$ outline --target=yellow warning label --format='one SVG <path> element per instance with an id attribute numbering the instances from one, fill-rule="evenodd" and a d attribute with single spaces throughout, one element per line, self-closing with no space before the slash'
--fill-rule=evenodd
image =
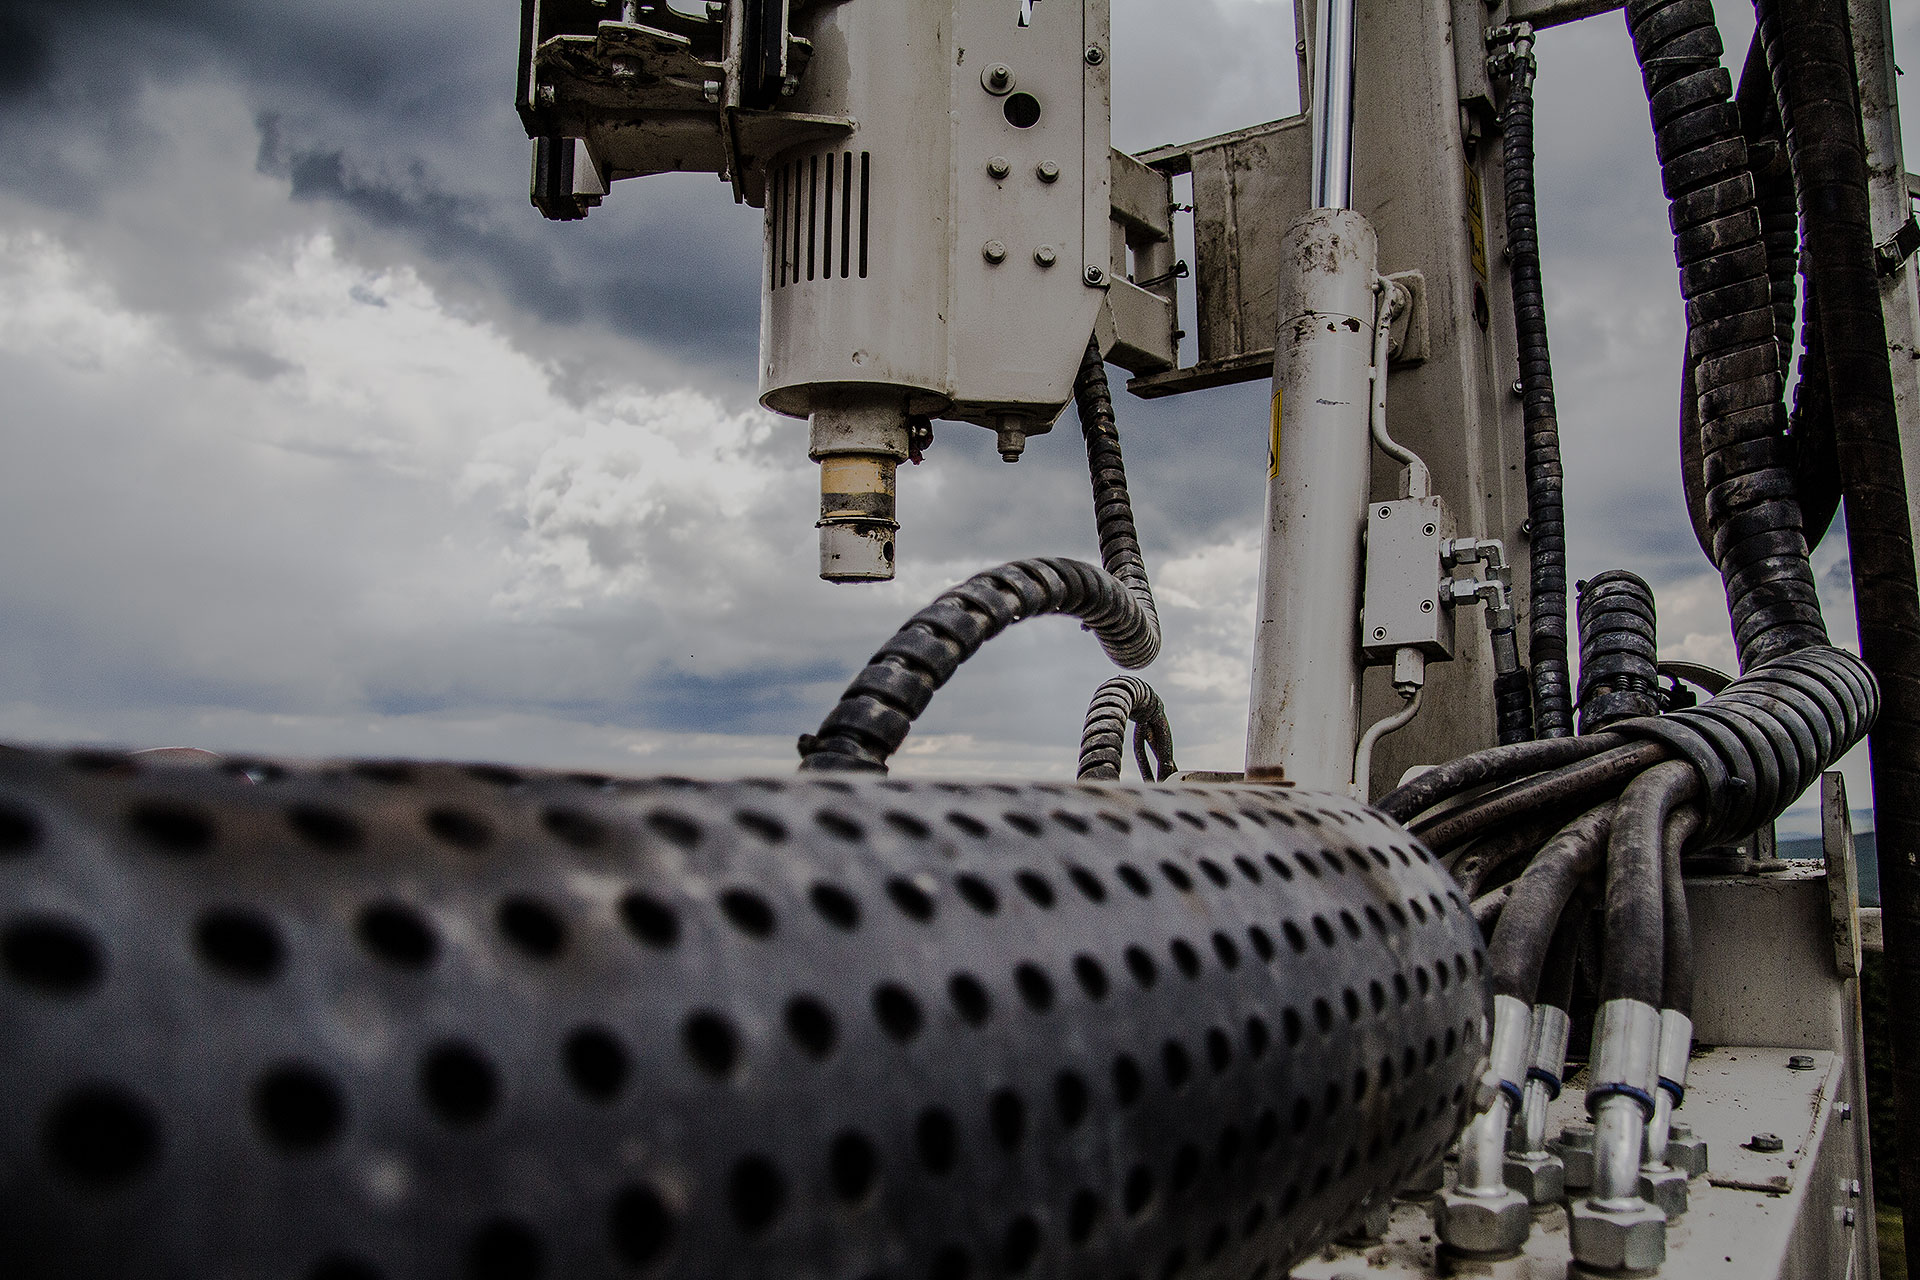
<path id="1" fill-rule="evenodd" d="M 1279 453 L 1281 434 L 1282 400 L 1282 392 L 1276 389 L 1272 398 L 1269 448 L 1268 471 L 1270 480 L 1277 479 L 1279 468 Z"/>

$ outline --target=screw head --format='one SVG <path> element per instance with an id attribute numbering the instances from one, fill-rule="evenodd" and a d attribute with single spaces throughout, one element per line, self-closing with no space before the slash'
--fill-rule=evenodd
<path id="1" fill-rule="evenodd" d="M 1377 509 L 1377 516 L 1382 519 L 1390 518 L 1392 514 L 1392 507 L 1383 505 Z"/>
<path id="2" fill-rule="evenodd" d="M 987 262 L 994 264 L 1003 263 L 1007 257 L 1007 248 L 1002 241 L 995 239 L 986 241 L 982 248 L 983 256 Z"/>
<path id="3" fill-rule="evenodd" d="M 1091 286 L 1103 286 L 1107 280 L 1107 273 L 1104 269 L 1097 266 L 1089 266 L 1085 269 L 1084 278 L 1087 284 Z"/>
<path id="4" fill-rule="evenodd" d="M 1784 1147 L 1783 1140 L 1777 1135 L 1770 1133 L 1755 1133 L 1747 1145 L 1753 1151 L 1763 1153 L 1780 1153 Z"/>
<path id="5" fill-rule="evenodd" d="M 1523 383 L 1517 379 L 1511 384 L 1511 391 L 1514 396 L 1519 397 L 1524 394 L 1524 388 Z"/>
<path id="6" fill-rule="evenodd" d="M 1373 632 L 1373 638 L 1377 641 L 1383 641 L 1387 635 L 1387 630 L 1383 627 L 1376 627 Z"/>
<path id="7" fill-rule="evenodd" d="M 1037 167 L 1036 172 L 1038 177 L 1042 182 L 1051 184 L 1057 181 L 1061 175 L 1061 167 L 1055 162 L 1048 160 L 1040 163 Z"/>
<path id="8" fill-rule="evenodd" d="M 1090 66 L 1100 66 L 1105 60 L 1105 51 L 1099 45 L 1088 45 L 1085 51 L 1085 61 Z"/>
<path id="9" fill-rule="evenodd" d="M 994 179 L 1004 179 L 1010 175 L 1011 169 L 1010 161 L 1005 157 L 996 155 L 990 158 L 987 164 L 987 170 Z"/>
<path id="10" fill-rule="evenodd" d="M 994 63 L 987 66 L 982 73 L 982 85 L 990 94 L 1003 95 L 1011 91 L 1016 81 L 1011 67 L 1003 63 Z"/>
<path id="11" fill-rule="evenodd" d="M 1421 601 L 1421 611 L 1424 613 L 1432 613 L 1435 607 L 1434 601 L 1430 599 L 1426 599 Z"/>
<path id="12" fill-rule="evenodd" d="M 1812 1070 L 1815 1065 L 1815 1060 L 1811 1055 L 1801 1054 L 1795 1054 L 1790 1056 L 1787 1062 L 1787 1069 L 1795 1071 L 1803 1071 Z"/>
<path id="13" fill-rule="evenodd" d="M 1437 536 L 1437 525 L 1431 522 L 1424 525 L 1422 532 L 1424 537 L 1432 537 Z"/>
<path id="14" fill-rule="evenodd" d="M 1037 265 L 1043 268 L 1051 268 L 1057 262 L 1057 253 L 1053 246 L 1047 245 L 1041 245 L 1034 252 L 1034 259 Z"/>

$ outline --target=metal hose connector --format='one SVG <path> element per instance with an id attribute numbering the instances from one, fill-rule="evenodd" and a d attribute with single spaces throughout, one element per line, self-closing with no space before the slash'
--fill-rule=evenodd
<path id="1" fill-rule="evenodd" d="M 1135 724 L 1134 755 L 1143 780 L 1164 781 L 1177 771 L 1172 734 L 1163 701 L 1149 683 L 1137 677 L 1122 675 L 1106 680 L 1095 693 L 1088 708 L 1080 749 L 1077 777 L 1080 781 L 1118 780 L 1121 776 L 1127 724 Z M 1157 765 L 1148 761 L 1149 747 Z"/>

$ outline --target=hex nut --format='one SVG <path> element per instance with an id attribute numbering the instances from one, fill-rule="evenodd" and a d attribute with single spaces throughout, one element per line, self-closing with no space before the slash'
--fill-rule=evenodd
<path id="1" fill-rule="evenodd" d="M 1525 1246 L 1531 1226 L 1531 1207 L 1524 1195 L 1509 1188 L 1494 1196 L 1476 1195 L 1451 1188 L 1442 1192 L 1434 1204 L 1433 1215 L 1437 1234 L 1447 1247 L 1464 1253 L 1493 1256 L 1512 1255 Z"/>
<path id="2" fill-rule="evenodd" d="M 1707 1172 L 1709 1167 L 1707 1142 L 1688 1131 L 1683 1134 L 1678 1131 L 1670 1135 L 1666 1155 L 1669 1164 L 1687 1173 L 1689 1177 L 1697 1177 Z"/>
<path id="3" fill-rule="evenodd" d="M 1656 1171 L 1643 1168 L 1639 1181 L 1639 1193 L 1643 1199 L 1659 1208 L 1670 1221 L 1686 1212 L 1688 1207 L 1688 1173 L 1683 1169 L 1670 1164 Z"/>
<path id="4" fill-rule="evenodd" d="M 1505 1180 L 1508 1187 L 1526 1197 L 1529 1203 L 1536 1206 L 1555 1203 L 1564 1198 L 1566 1189 L 1565 1166 L 1561 1158 L 1550 1154 L 1533 1156 L 1509 1155 L 1505 1162 Z"/>
<path id="5" fill-rule="evenodd" d="M 1666 1255 L 1666 1219 L 1657 1207 L 1643 1202 L 1630 1209 L 1611 1211 L 1598 1208 L 1590 1199 L 1576 1200 L 1569 1211 L 1572 1252 L 1576 1261 L 1584 1267 L 1604 1271 L 1652 1271 L 1663 1265 Z"/>
<path id="6" fill-rule="evenodd" d="M 1564 1129 L 1559 1139 L 1549 1140 L 1546 1145 L 1549 1151 L 1559 1156 L 1563 1163 L 1564 1187 L 1570 1191 L 1587 1189 L 1593 1184 L 1594 1164 L 1592 1145 L 1592 1132 L 1589 1128 L 1584 1134 Z"/>

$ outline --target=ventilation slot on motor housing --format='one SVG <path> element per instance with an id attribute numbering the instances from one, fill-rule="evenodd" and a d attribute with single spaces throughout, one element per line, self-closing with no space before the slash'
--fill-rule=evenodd
<path id="1" fill-rule="evenodd" d="M 769 179 L 768 214 L 771 237 L 769 256 L 769 286 L 776 290 L 806 281 L 851 277 L 856 272 L 863 279 L 868 276 L 871 185 L 871 153 L 829 152 L 797 159 L 774 170 Z"/>

